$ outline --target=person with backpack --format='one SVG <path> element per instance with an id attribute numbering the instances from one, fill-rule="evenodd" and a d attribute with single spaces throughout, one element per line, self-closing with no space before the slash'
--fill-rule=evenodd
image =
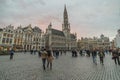
<path id="1" fill-rule="evenodd" d="M 100 64 L 104 65 L 104 59 L 105 55 L 103 50 L 99 50 L 98 55 L 99 55 L 100 63 Z"/>

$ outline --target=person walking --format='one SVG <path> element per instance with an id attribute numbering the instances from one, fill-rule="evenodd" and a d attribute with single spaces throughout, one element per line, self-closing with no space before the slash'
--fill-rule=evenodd
<path id="1" fill-rule="evenodd" d="M 104 65 L 104 59 L 105 55 L 103 50 L 99 50 L 98 55 L 99 55 L 100 63 L 100 64 Z"/>
<path id="2" fill-rule="evenodd" d="M 47 58 L 47 68 L 51 67 L 50 68 L 51 71 L 52 69 L 52 63 L 54 58 L 51 52 L 51 50 L 48 50 L 47 53 L 48 53 Z"/>
<path id="3" fill-rule="evenodd" d="M 39 59 L 41 56 L 41 51 L 39 49 L 38 54 Z"/>
<path id="4" fill-rule="evenodd" d="M 87 56 L 90 57 L 90 50 L 86 50 Z"/>
<path id="5" fill-rule="evenodd" d="M 36 49 L 35 49 L 33 50 L 34 54 L 35 56 L 37 51 Z"/>
<path id="6" fill-rule="evenodd" d="M 79 53 L 82 57 L 82 48 L 79 52 Z"/>
<path id="7" fill-rule="evenodd" d="M 45 49 L 41 51 L 41 55 L 43 67 L 44 70 L 46 70 L 46 64 L 47 54 L 46 49 Z"/>
<path id="8" fill-rule="evenodd" d="M 59 49 L 55 50 L 56 58 L 57 60 L 59 56 L 59 50 L 57 50 Z"/>
<path id="9" fill-rule="evenodd" d="M 14 51 L 12 48 L 10 51 L 10 60 L 12 60 L 13 59 Z"/>
<path id="10" fill-rule="evenodd" d="M 26 54 L 26 50 L 24 50 L 24 54 Z"/>
<path id="11" fill-rule="evenodd" d="M 116 64 L 120 65 L 119 57 L 119 53 L 117 49 L 115 47 L 114 50 L 112 52 L 112 59 L 114 60 L 115 64 Z"/>
<path id="12" fill-rule="evenodd" d="M 97 50 L 95 49 L 93 49 L 92 52 L 93 64 L 94 62 L 97 66 L 97 59 L 96 61 L 97 55 Z"/>

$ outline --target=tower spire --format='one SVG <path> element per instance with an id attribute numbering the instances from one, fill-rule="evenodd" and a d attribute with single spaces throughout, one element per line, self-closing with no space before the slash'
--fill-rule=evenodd
<path id="1" fill-rule="evenodd" d="M 64 6 L 64 13 L 67 13 L 66 4 Z"/>
<path id="2" fill-rule="evenodd" d="M 64 5 L 64 9 L 63 18 L 63 30 L 71 31 L 70 30 L 70 25 L 68 19 L 68 15 L 66 5 Z"/>
<path id="3" fill-rule="evenodd" d="M 66 5 L 65 3 L 64 9 L 64 13 L 63 20 L 64 18 L 64 23 L 67 22 L 68 24 L 68 16 L 66 6 Z"/>

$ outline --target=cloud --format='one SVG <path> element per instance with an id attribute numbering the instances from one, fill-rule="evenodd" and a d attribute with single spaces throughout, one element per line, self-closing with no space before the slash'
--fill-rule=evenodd
<path id="1" fill-rule="evenodd" d="M 66 3 L 69 19 L 69 21 L 71 25 L 71 32 L 77 32 L 80 37 L 85 36 L 97 36 L 103 33 L 109 36 L 109 37 L 113 37 L 116 33 L 117 29 L 119 29 L 120 23 L 120 8 L 119 3 L 120 5 L 120 0 L 80 0 L 0 0 L 0 25 L 3 25 L 1 26 L 12 24 L 16 26 L 20 25 L 20 24 L 25 26 L 26 25 L 31 24 L 39 26 L 43 29 L 45 30 L 45 29 L 51 21 L 52 23 L 54 28 L 61 30 L 62 26 L 63 18 L 63 14 L 64 6 Z"/>

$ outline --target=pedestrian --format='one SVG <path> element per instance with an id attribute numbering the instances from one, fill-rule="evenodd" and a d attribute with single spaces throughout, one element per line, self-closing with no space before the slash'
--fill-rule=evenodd
<path id="1" fill-rule="evenodd" d="M 75 48 L 74 52 L 76 58 L 77 56 L 77 50 Z"/>
<path id="2" fill-rule="evenodd" d="M 97 50 L 95 49 L 92 50 L 92 54 L 93 64 L 94 62 L 97 66 L 97 59 L 96 61 L 97 55 Z"/>
<path id="3" fill-rule="evenodd" d="M 10 60 L 12 60 L 14 55 L 14 50 L 12 48 L 10 51 Z"/>
<path id="4" fill-rule="evenodd" d="M 105 65 L 104 64 L 104 59 L 105 55 L 103 50 L 99 50 L 98 55 L 99 55 L 100 63 L 101 64 Z"/>
<path id="5" fill-rule="evenodd" d="M 33 51 L 35 56 L 37 51 L 37 50 L 34 49 Z"/>
<path id="6" fill-rule="evenodd" d="M 87 56 L 90 57 L 90 50 L 86 50 Z"/>
<path id="7" fill-rule="evenodd" d="M 33 54 L 33 50 L 31 48 L 30 52 L 31 56 Z"/>
<path id="8" fill-rule="evenodd" d="M 39 59 L 41 56 L 41 51 L 39 49 L 38 54 Z"/>
<path id="9" fill-rule="evenodd" d="M 51 67 L 50 68 L 51 71 L 52 69 L 52 63 L 54 58 L 50 49 L 49 51 L 48 49 L 47 54 L 47 68 Z"/>
<path id="10" fill-rule="evenodd" d="M 120 65 L 119 57 L 119 53 L 117 49 L 115 47 L 114 50 L 112 52 L 112 59 L 114 60 L 115 64 L 116 64 Z"/>
<path id="11" fill-rule="evenodd" d="M 60 50 L 61 56 L 62 54 L 62 50 Z"/>
<path id="12" fill-rule="evenodd" d="M 79 52 L 79 53 L 82 57 L 82 48 Z"/>
<path id="13" fill-rule="evenodd" d="M 26 50 L 24 50 L 24 54 L 26 54 Z"/>
<path id="14" fill-rule="evenodd" d="M 64 50 L 64 54 L 66 55 L 66 50 Z"/>
<path id="15" fill-rule="evenodd" d="M 56 58 L 57 60 L 59 56 L 59 50 L 57 50 L 59 49 L 55 50 Z"/>
<path id="16" fill-rule="evenodd" d="M 46 49 L 45 49 L 41 51 L 41 55 L 43 67 L 44 71 L 46 68 L 46 64 L 47 54 Z"/>
<path id="17" fill-rule="evenodd" d="M 72 52 L 72 57 L 74 57 L 74 50 L 70 51 Z"/>

